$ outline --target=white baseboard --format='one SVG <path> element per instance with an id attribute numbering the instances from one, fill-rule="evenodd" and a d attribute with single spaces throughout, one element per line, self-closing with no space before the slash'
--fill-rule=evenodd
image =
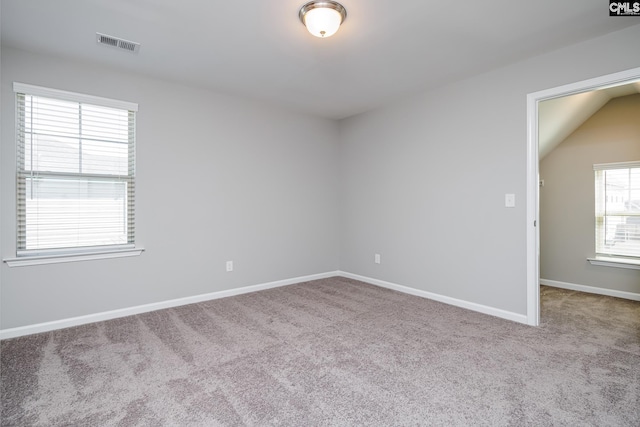
<path id="1" fill-rule="evenodd" d="M 393 283 L 367 277 L 341 271 L 337 273 L 343 277 L 361 281 L 374 285 L 398 291 L 404 293 L 429 299 L 455 306 L 509 320 L 524 324 L 528 324 L 527 316 L 520 314 L 479 304 L 453 298 L 409 287 Z"/>
<path id="2" fill-rule="evenodd" d="M 149 312 L 157 310 L 169 308 L 201 302 L 284 286 L 314 280 L 338 276 L 339 272 L 335 271 L 299 277 L 227 290 L 193 296 L 115 310 L 59 320 L 26 326 L 0 330 L 0 340 L 23 336 L 92 323 Z"/>
<path id="3" fill-rule="evenodd" d="M 640 301 L 640 293 L 627 292 L 583 285 L 569 283 L 544 279 L 540 279 L 540 284 L 553 287 L 590 293 L 620 298 L 637 301 Z"/>

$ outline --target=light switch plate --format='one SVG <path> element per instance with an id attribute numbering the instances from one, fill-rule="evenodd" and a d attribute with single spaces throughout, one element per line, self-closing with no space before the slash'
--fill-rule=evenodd
<path id="1" fill-rule="evenodd" d="M 515 194 L 505 194 L 505 207 L 511 208 L 515 207 L 516 204 L 515 199 Z"/>

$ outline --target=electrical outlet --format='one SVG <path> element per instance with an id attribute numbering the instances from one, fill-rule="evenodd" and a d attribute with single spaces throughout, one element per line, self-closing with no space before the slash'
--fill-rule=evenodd
<path id="1" fill-rule="evenodd" d="M 226 271 L 228 272 L 232 272 L 233 270 L 233 261 L 227 261 L 226 264 Z"/>
<path id="2" fill-rule="evenodd" d="M 377 264 L 380 264 L 381 262 L 381 258 L 380 254 L 375 254 L 374 258 L 374 262 Z"/>

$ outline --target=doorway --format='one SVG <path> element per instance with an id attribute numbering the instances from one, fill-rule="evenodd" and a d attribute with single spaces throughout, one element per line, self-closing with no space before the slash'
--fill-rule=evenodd
<path id="1" fill-rule="evenodd" d="M 538 104 L 543 101 L 590 91 L 629 84 L 640 79 L 640 67 L 629 70 L 528 94 L 527 99 L 527 212 L 526 216 L 527 256 L 527 324 L 538 327 L 540 319 L 540 264 L 539 259 L 540 237 L 538 224 L 539 218 L 539 123 Z"/>

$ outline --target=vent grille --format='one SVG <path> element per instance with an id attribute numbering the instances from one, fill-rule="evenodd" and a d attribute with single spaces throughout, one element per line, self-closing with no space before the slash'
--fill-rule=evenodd
<path id="1" fill-rule="evenodd" d="M 99 33 L 96 33 L 96 39 L 98 44 L 100 44 L 120 49 L 135 53 L 139 52 L 140 43 L 138 43 Z"/>

